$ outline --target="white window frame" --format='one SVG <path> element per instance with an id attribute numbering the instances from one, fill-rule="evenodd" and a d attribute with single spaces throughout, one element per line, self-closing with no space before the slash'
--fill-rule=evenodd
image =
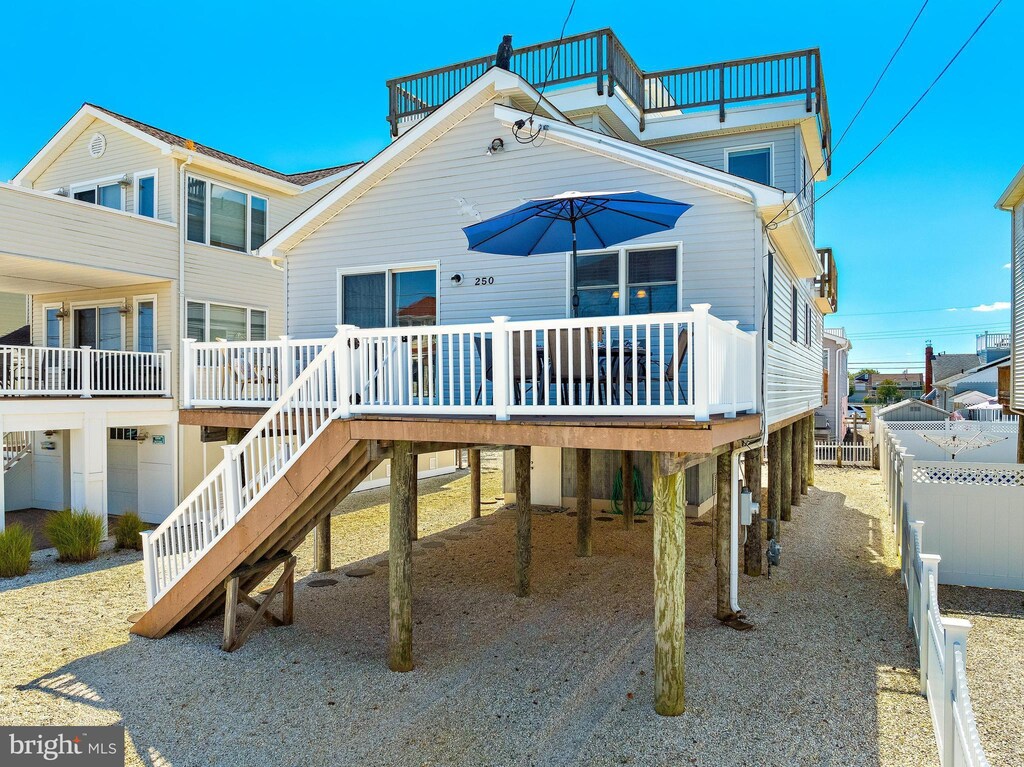
<path id="1" fill-rule="evenodd" d="M 628 253 L 636 251 L 676 249 L 676 294 L 677 311 L 682 311 L 682 285 L 683 241 L 669 241 L 668 242 L 646 243 L 620 247 L 583 250 L 577 251 L 577 257 L 616 253 L 618 261 L 618 285 L 619 297 L 618 316 L 643 316 L 641 315 L 628 315 Z M 566 318 L 571 317 L 572 308 L 571 303 L 572 295 L 571 270 L 572 252 L 568 250 L 565 254 L 565 283 L 566 287 L 565 302 Z"/>
<path id="2" fill-rule="evenodd" d="M 207 342 L 214 340 L 210 338 L 210 306 L 213 305 L 246 310 L 246 328 L 247 342 L 252 342 L 252 311 L 263 312 L 266 318 L 266 328 L 268 337 L 262 340 L 269 340 L 269 311 L 265 306 L 247 305 L 237 304 L 221 301 L 186 298 L 186 333 L 187 331 L 187 318 L 188 304 L 200 304 L 204 306 L 204 328 L 203 335 Z M 259 344 L 262 341 L 254 341 Z"/>
<path id="3" fill-rule="evenodd" d="M 70 325 L 69 343 L 74 344 L 76 336 L 75 318 L 77 310 L 94 308 L 96 309 L 116 307 L 119 309 L 125 304 L 125 299 L 109 299 L 111 300 L 76 302 L 70 304 L 69 315 Z M 120 316 L 120 343 L 118 351 L 125 351 L 126 333 L 126 318 L 123 312 Z M 95 349 L 99 347 L 91 347 Z"/>
<path id="4" fill-rule="evenodd" d="M 235 254 L 252 254 L 251 241 L 251 198 L 256 197 L 266 202 L 266 215 L 267 240 L 271 233 L 270 223 L 271 209 L 271 199 L 266 195 L 251 192 L 244 188 L 199 174 L 189 173 L 186 176 L 186 189 L 190 179 L 204 182 L 206 186 L 204 217 L 204 242 L 197 242 L 188 238 L 187 228 L 188 224 L 188 195 L 186 190 L 183 224 L 185 228 L 186 243 L 193 245 L 200 245 Z M 211 222 L 210 207 L 212 200 L 212 185 L 217 185 L 223 188 L 246 195 L 245 216 L 245 249 L 241 251 L 210 244 L 210 234 Z M 214 301 L 227 307 L 232 305 Z"/>
<path id="5" fill-rule="evenodd" d="M 133 351 L 140 351 L 139 346 L 139 304 L 145 302 L 152 302 L 153 306 L 153 333 L 154 353 L 158 351 L 158 321 L 159 317 L 158 308 L 158 300 L 156 294 L 145 294 L 141 295 L 133 296 L 133 314 L 132 329 L 133 333 L 132 346 Z"/>
<path id="6" fill-rule="evenodd" d="M 377 265 L 373 266 L 350 268 L 337 268 L 336 273 L 336 289 L 337 293 L 336 312 L 336 318 L 337 324 L 343 324 L 344 310 L 344 301 L 343 280 L 344 276 L 353 276 L 380 273 L 385 274 L 385 315 L 386 327 L 392 327 L 393 301 L 392 274 L 397 273 L 433 269 L 435 273 L 436 317 L 435 321 L 438 325 L 442 324 L 441 319 L 440 260 L 412 262 L 393 267 Z"/>
<path id="7" fill-rule="evenodd" d="M 62 307 L 62 303 L 58 302 L 42 303 L 42 346 L 49 348 L 63 348 L 64 341 L 65 321 L 68 318 L 60 317 L 57 318 L 59 331 L 58 347 L 49 347 L 47 343 L 47 312 L 53 308 L 59 312 Z"/>
<path id="8" fill-rule="evenodd" d="M 770 177 L 766 186 L 774 187 L 776 175 L 775 158 L 775 142 L 765 142 L 754 144 L 733 146 L 723 149 L 723 168 L 727 174 L 733 175 L 729 169 L 729 161 L 731 153 L 764 149 L 769 149 L 769 171 Z M 755 181 L 752 183 L 761 183 Z"/>
<path id="9" fill-rule="evenodd" d="M 133 203 L 134 213 L 145 218 L 157 219 L 159 211 L 159 178 L 158 169 L 151 169 L 133 174 Z M 140 180 L 152 176 L 154 184 L 154 197 L 153 216 L 147 216 L 141 213 L 139 209 L 140 196 L 139 191 L 139 184 Z"/>
<path id="10" fill-rule="evenodd" d="M 68 195 L 69 199 L 75 201 L 75 194 L 91 188 L 95 190 L 96 194 L 97 202 L 93 203 L 85 203 L 105 208 L 109 210 L 118 210 L 122 212 L 126 212 L 126 200 L 125 187 L 119 183 L 124 177 L 125 173 L 71 184 L 68 188 Z M 99 195 L 98 187 L 102 186 L 108 186 L 115 183 L 119 186 L 120 198 L 120 207 L 116 209 L 101 205 L 98 201 Z"/>

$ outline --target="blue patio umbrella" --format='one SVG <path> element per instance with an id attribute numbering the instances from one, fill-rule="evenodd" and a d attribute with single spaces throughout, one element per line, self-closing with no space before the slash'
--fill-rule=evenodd
<path id="1" fill-rule="evenodd" d="M 578 249 L 593 250 L 606 248 L 645 235 L 673 228 L 679 218 L 691 205 L 636 191 L 602 193 L 566 192 L 557 196 L 529 201 L 507 212 L 464 228 L 470 250 L 486 253 L 518 256 L 571 251 L 570 280 L 572 287 L 572 315 L 576 316 L 579 302 L 575 276 Z"/>

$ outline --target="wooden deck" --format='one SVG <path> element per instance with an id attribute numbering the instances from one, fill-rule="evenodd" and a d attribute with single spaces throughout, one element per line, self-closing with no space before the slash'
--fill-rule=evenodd
<path id="1" fill-rule="evenodd" d="M 353 439 L 448 443 L 470 445 L 522 445 L 593 449 L 698 453 L 711 454 L 724 445 L 758 435 L 761 430 L 761 415 L 753 414 L 728 418 L 716 416 L 706 422 L 670 417 L 514 417 L 507 421 L 498 421 L 489 416 L 401 416 L 363 415 L 348 419 Z M 179 424 L 250 429 L 262 416 L 265 410 L 249 408 L 193 409 L 179 411 Z"/>

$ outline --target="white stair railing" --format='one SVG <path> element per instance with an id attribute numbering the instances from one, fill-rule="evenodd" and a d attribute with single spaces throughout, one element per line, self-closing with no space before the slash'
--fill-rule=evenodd
<path id="1" fill-rule="evenodd" d="M 271 489 L 335 417 L 348 415 L 349 395 L 348 354 L 338 352 L 347 348 L 349 328 L 341 325 L 336 336 L 316 355 L 267 412 L 238 444 L 224 447 L 224 458 L 209 476 L 152 532 L 143 533 L 144 570 L 148 605 L 152 606 L 242 517 Z"/>
<path id="2" fill-rule="evenodd" d="M 20 431 L 14 432 L 6 432 L 3 436 L 3 470 L 6 471 L 12 468 L 23 458 L 31 452 L 32 446 L 32 432 Z"/>

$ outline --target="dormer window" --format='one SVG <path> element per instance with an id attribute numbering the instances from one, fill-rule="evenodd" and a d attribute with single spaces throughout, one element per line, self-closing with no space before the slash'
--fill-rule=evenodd
<path id="1" fill-rule="evenodd" d="M 247 252 L 259 247 L 265 242 L 267 235 L 267 219 L 268 201 L 239 189 L 189 176 L 187 184 L 187 237 L 189 241 L 242 252 Z"/>
<path id="2" fill-rule="evenodd" d="M 753 147 L 742 147 L 726 150 L 726 168 L 729 173 L 769 186 L 773 184 L 772 171 L 772 145 L 764 145 Z"/>

